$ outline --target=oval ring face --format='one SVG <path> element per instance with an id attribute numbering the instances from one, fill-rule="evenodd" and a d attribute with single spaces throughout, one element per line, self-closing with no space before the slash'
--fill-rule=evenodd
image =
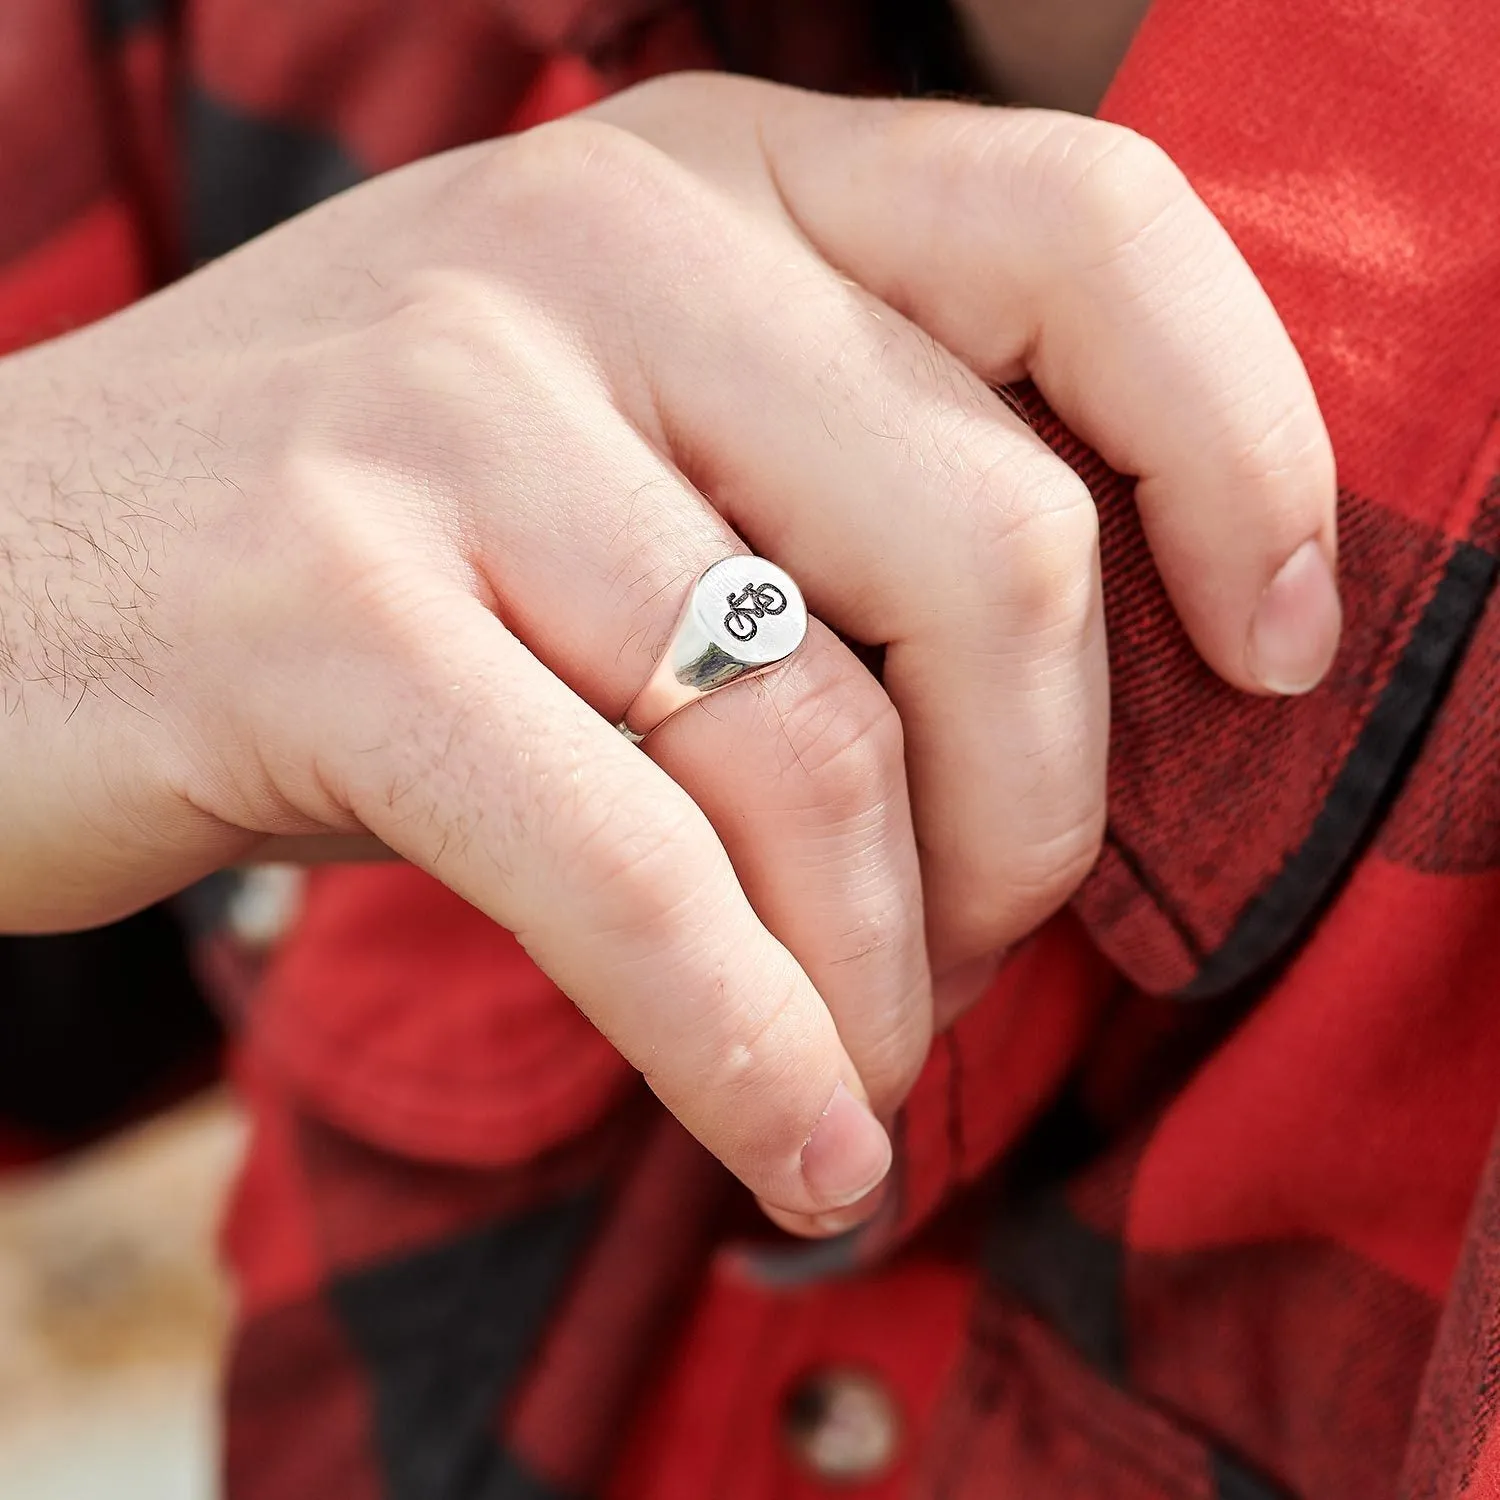
<path id="1" fill-rule="evenodd" d="M 780 662 L 795 652 L 806 636 L 808 619 L 805 602 L 795 582 L 778 566 L 755 556 L 735 555 L 712 566 L 699 578 L 694 589 L 693 612 L 700 629 L 725 655 L 753 669 Z"/>

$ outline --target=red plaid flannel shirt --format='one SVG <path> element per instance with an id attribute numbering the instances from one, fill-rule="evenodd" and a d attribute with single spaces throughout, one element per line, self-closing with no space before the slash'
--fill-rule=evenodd
<path id="1" fill-rule="evenodd" d="M 504 934 L 409 869 L 325 872 L 248 1018 L 239 1067 L 255 1131 L 225 1240 L 241 1299 L 227 1383 L 227 1488 L 232 1500 L 765 1500 L 828 1494 L 843 1424 L 847 1493 L 856 1497 L 1425 1500 L 1500 1495 L 1500 1003 L 1500 609 L 1492 590 L 1500 541 L 1500 10 L 1488 0 L 1157 0 L 1103 110 L 1162 142 L 1231 230 L 1273 296 L 1310 366 L 1340 457 L 1346 641 L 1329 683 L 1294 703 L 1236 697 L 1197 663 L 1169 613 L 1132 512 L 1130 488 L 1035 405 L 1039 423 L 1093 486 L 1102 517 L 1116 700 L 1108 847 L 1074 907 L 1021 948 L 978 1008 L 940 1041 L 900 1123 L 892 1212 L 855 1240 L 811 1248 L 776 1236 Z M 872 77 L 858 3 L 717 6 L 715 23 L 655 0 L 8 0 L 0 16 L 0 341 L 13 346 L 100 314 L 341 186 L 425 152 L 543 118 L 637 75 L 716 58 L 813 86 L 855 88 Z M 863 1390 L 864 1428 L 844 1399 Z"/>

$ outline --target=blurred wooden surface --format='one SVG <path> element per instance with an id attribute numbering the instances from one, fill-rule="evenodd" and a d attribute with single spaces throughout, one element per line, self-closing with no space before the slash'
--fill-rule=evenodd
<path id="1" fill-rule="evenodd" d="M 0 1495 L 6 1500 L 211 1500 L 215 1494 L 216 1436 L 214 1399 L 228 1307 L 228 1292 L 215 1266 L 214 1241 L 226 1187 L 242 1147 L 242 1123 L 228 1097 L 217 1094 L 183 1106 L 76 1159 L 0 1179 Z"/>

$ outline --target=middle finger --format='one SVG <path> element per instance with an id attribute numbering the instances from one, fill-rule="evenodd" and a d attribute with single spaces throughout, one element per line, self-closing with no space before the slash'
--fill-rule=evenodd
<path id="1" fill-rule="evenodd" d="M 956 968 L 1020 938 L 1065 901 L 1092 863 L 1103 831 L 1109 695 L 1095 507 L 1084 483 L 989 388 L 926 334 L 809 254 L 799 259 L 778 242 L 746 284 L 767 289 L 754 299 L 685 307 L 684 318 L 698 336 L 662 337 L 672 356 L 649 372 L 656 403 L 691 475 L 752 544 L 799 575 L 811 607 L 851 638 L 886 647 L 884 682 L 905 728 L 910 789 L 923 861 L 930 951 L 938 973 Z M 692 351 L 737 350 L 732 369 L 699 365 Z"/>

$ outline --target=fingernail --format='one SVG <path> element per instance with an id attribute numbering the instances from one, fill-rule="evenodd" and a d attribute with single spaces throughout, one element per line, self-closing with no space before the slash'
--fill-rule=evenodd
<path id="1" fill-rule="evenodd" d="M 1323 679 L 1336 653 L 1341 625 L 1341 606 L 1331 567 L 1318 541 L 1308 540 L 1291 555 L 1262 594 L 1251 623 L 1247 649 L 1247 667 L 1252 676 L 1270 692 L 1292 695 L 1308 692 Z"/>
<path id="2" fill-rule="evenodd" d="M 845 1207 L 864 1197 L 884 1178 L 891 1164 L 891 1147 L 887 1135 L 869 1109 L 840 1081 L 801 1153 L 801 1167 L 804 1181 L 822 1213 Z"/>
<path id="3" fill-rule="evenodd" d="M 820 1214 L 804 1215 L 778 1209 L 762 1203 L 761 1207 L 771 1221 L 788 1232 L 810 1238 L 826 1238 L 846 1233 L 867 1223 L 880 1208 L 886 1195 L 889 1179 L 879 1182 L 873 1190 L 855 1203 L 844 1208 Z"/>

